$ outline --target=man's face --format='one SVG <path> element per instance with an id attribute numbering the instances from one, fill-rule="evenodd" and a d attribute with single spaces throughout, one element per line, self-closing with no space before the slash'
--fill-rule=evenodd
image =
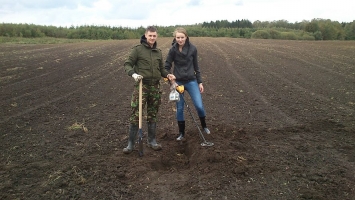
<path id="1" fill-rule="evenodd" d="M 157 32 L 151 32 L 149 31 L 145 33 L 145 37 L 147 38 L 147 41 L 150 46 L 153 46 L 156 41 L 157 37 Z"/>

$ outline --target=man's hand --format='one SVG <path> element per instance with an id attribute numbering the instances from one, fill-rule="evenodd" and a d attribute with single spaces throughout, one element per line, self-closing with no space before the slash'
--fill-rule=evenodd
<path id="1" fill-rule="evenodd" d="M 132 74 L 132 76 L 136 82 L 141 81 L 139 80 L 143 79 L 143 76 L 140 75 L 136 73 Z"/>
<path id="2" fill-rule="evenodd" d="M 168 74 L 167 77 L 169 81 L 175 80 L 177 78 L 172 74 Z"/>

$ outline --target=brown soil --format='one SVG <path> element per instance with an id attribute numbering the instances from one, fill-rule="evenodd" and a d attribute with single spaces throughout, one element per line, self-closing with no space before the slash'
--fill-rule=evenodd
<path id="1" fill-rule="evenodd" d="M 162 81 L 162 88 L 164 96 L 159 114 L 157 141 L 162 144 L 164 150 L 154 151 L 145 147 L 143 157 L 139 157 L 137 149 L 131 154 L 126 155 L 121 152 L 127 144 L 130 99 L 134 80 L 124 73 L 123 64 L 130 49 L 139 40 L 93 42 L 72 44 L 28 45 L 0 44 L 0 100 L 1 104 L 0 121 L 0 199 L 355 199 L 355 116 L 355 42 L 334 41 L 320 42 L 234 39 L 228 38 L 190 38 L 199 50 L 199 61 L 205 85 L 204 102 L 206 108 L 208 125 L 212 133 L 204 136 L 206 141 L 215 143 L 212 147 L 201 146 L 203 140 L 199 135 L 199 130 L 186 110 L 187 131 L 186 142 L 176 142 L 177 128 L 174 110 L 175 104 L 168 101 L 169 86 Z M 159 38 L 158 43 L 165 56 L 171 43 L 171 38 Z M 197 116 L 190 99 L 186 98 L 193 115 Z M 146 133 L 145 122 L 142 130 Z"/>

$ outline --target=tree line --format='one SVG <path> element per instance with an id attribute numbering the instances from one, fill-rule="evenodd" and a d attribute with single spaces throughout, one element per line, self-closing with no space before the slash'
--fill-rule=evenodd
<path id="1" fill-rule="evenodd" d="M 347 23 L 343 22 L 341 23 L 327 19 L 314 19 L 310 21 L 305 20 L 301 22 L 291 23 L 285 20 L 271 21 L 254 21 L 253 23 L 245 19 L 230 22 L 226 20 L 220 20 L 191 25 L 183 25 L 187 30 L 190 37 L 223 37 L 246 38 L 280 39 L 303 40 L 355 40 L 355 21 Z M 134 28 L 126 27 L 97 26 L 89 25 L 65 27 L 47 26 L 31 24 L 24 24 L 2 23 L 0 26 L 0 36 L 5 37 L 16 37 L 33 38 L 48 37 L 74 39 L 107 40 L 111 39 L 115 40 L 132 39 L 140 38 L 145 31 L 145 27 Z M 173 32 L 177 26 L 157 26 L 160 37 L 172 37 Z"/>

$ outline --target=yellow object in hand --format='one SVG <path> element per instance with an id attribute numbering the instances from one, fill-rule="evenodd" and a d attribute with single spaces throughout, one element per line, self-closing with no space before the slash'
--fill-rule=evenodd
<path id="1" fill-rule="evenodd" d="M 176 90 L 180 93 L 182 94 L 184 91 L 184 85 L 180 85 L 176 87 Z"/>

